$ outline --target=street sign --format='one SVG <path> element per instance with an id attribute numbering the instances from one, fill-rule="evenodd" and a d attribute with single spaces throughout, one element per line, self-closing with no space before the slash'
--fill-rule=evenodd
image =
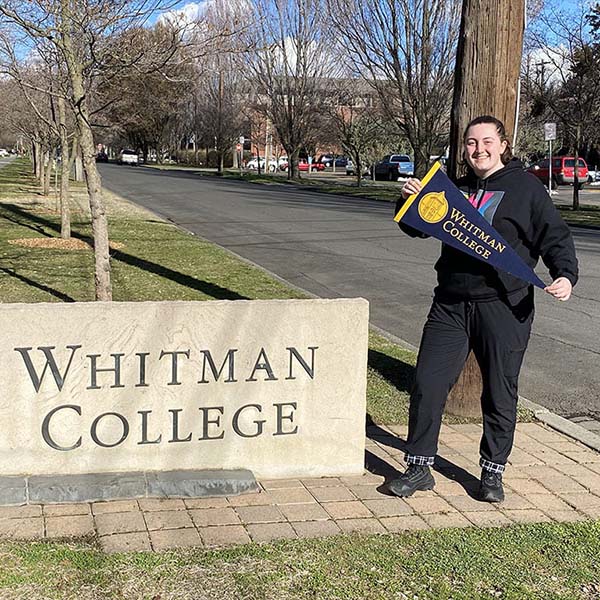
<path id="1" fill-rule="evenodd" d="M 545 141 L 549 141 L 556 140 L 556 123 L 545 123 L 544 126 Z"/>
<path id="2" fill-rule="evenodd" d="M 245 139 L 244 136 L 240 136 L 239 140 L 239 144 L 243 145 L 245 143 Z"/>
<path id="3" fill-rule="evenodd" d="M 243 144 L 239 143 L 236 145 L 236 149 L 238 152 L 242 150 L 242 145 Z"/>

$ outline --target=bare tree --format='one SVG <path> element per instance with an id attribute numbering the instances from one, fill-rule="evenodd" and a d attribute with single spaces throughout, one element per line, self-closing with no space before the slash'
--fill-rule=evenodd
<path id="1" fill-rule="evenodd" d="M 7 38 L 0 34 L 0 49 L 5 48 L 13 60 L 6 63 L 0 62 L 0 72 L 11 75 L 12 88 L 11 92 L 12 104 L 5 104 L 4 108 L 8 121 L 29 140 L 32 150 L 34 172 L 39 181 L 44 196 L 50 195 L 50 181 L 53 161 L 59 142 L 59 130 L 55 105 L 50 90 L 53 84 L 53 79 L 47 64 L 39 60 L 34 63 L 16 65 L 16 60 L 12 54 Z M 31 82 L 35 82 L 36 89 L 30 89 Z"/>
<path id="2" fill-rule="evenodd" d="M 361 79 L 342 78 L 329 84 L 334 93 L 331 97 L 331 101 L 326 104 L 326 111 L 336 135 L 337 139 L 353 163 L 357 186 L 361 186 L 363 175 L 367 167 L 373 164 L 376 159 L 390 147 L 396 147 L 398 140 L 398 132 L 394 123 L 389 121 L 376 102 L 376 92 Z"/>
<path id="3" fill-rule="evenodd" d="M 128 145 L 143 151 L 144 160 L 148 161 L 150 150 L 154 151 L 159 162 L 165 154 L 171 154 L 179 145 L 183 132 L 182 121 L 188 121 L 186 108 L 191 92 L 194 71 L 192 61 L 185 61 L 186 50 L 182 43 L 174 42 L 170 24 L 161 22 L 150 28 L 131 29 L 112 41 L 122 58 L 130 61 L 142 51 L 149 55 L 163 52 L 167 49 L 174 50 L 167 60 L 162 61 L 159 69 L 135 68 L 119 69 L 110 77 L 101 79 L 94 95 L 94 124 L 99 132 L 106 131 L 105 138 L 114 137 L 127 140 Z M 136 41 L 135 46 L 130 42 L 133 36 Z"/>
<path id="4" fill-rule="evenodd" d="M 77 138 L 74 133 L 73 113 L 66 105 L 64 91 L 67 85 L 64 67 L 51 44 L 41 44 L 37 46 L 38 56 L 34 63 L 26 61 L 19 61 L 10 48 L 6 48 L 3 54 L 10 56 L 8 72 L 17 83 L 23 96 L 27 101 L 38 123 L 46 128 L 48 132 L 47 136 L 50 142 L 49 152 L 58 158 L 56 149 L 60 151 L 61 176 L 60 181 L 60 207 L 61 225 L 60 234 L 63 239 L 71 238 L 71 221 L 69 195 L 69 181 L 72 164 L 78 145 Z M 44 193 L 48 196 L 50 169 L 45 167 L 44 180 Z M 70 140 L 72 140 L 74 152 L 70 152 Z"/>
<path id="5" fill-rule="evenodd" d="M 331 19 L 346 50 L 345 55 L 353 60 L 356 72 L 364 77 L 378 93 L 382 108 L 406 136 L 414 152 L 415 172 L 422 176 L 428 165 L 429 156 L 447 143 L 454 74 L 454 66 L 461 2 L 457 0 L 375 0 L 369 3 L 362 0 L 332 0 L 330 4 Z"/>
<path id="6" fill-rule="evenodd" d="M 239 62 L 232 54 L 224 53 L 207 57 L 199 67 L 200 72 L 195 83 L 195 122 L 199 139 L 203 138 L 215 148 L 217 156 L 217 166 L 219 175 L 223 173 L 225 157 L 232 149 L 242 133 L 245 119 L 243 103 L 246 83 L 237 67 Z"/>
<path id="7" fill-rule="evenodd" d="M 551 7 L 540 13 L 537 20 L 530 29 L 530 52 L 535 51 L 538 58 L 535 62 L 536 68 L 525 81 L 530 95 L 537 106 L 538 112 L 558 121 L 563 135 L 563 143 L 573 150 L 576 165 L 585 141 L 598 134 L 597 123 L 600 116 L 600 50 L 592 35 L 588 10 L 584 5 L 579 5 L 573 10 Z M 573 187 L 573 210 L 579 210 L 579 189 L 584 182 L 578 182 L 578 170 L 574 168 L 575 180 Z"/>
<path id="8" fill-rule="evenodd" d="M 81 148 L 90 208 L 94 241 L 96 300 L 112 300 L 107 219 L 102 195 L 101 182 L 95 162 L 95 145 L 91 122 L 90 93 L 94 82 L 101 73 L 108 77 L 122 67 L 142 64 L 143 53 L 138 54 L 135 61 L 126 63 L 119 56 L 114 54 L 110 38 L 124 29 L 132 28 L 146 21 L 150 15 L 166 5 L 162 0 L 5 0 L 0 6 L 0 25 L 9 25 L 22 33 L 22 52 L 32 52 L 43 43 L 52 45 L 65 68 L 68 84 L 65 94 L 65 99 L 74 111 L 78 137 Z"/>
<path id="9" fill-rule="evenodd" d="M 324 0 L 257 0 L 255 8 L 258 18 L 248 29 L 246 36 L 248 46 L 253 49 L 247 56 L 248 74 L 252 85 L 256 91 L 255 103 L 270 120 L 289 158 L 288 178 L 299 177 L 298 159 L 301 148 L 309 140 L 315 112 L 319 110 L 323 87 L 322 82 L 324 77 L 334 75 L 338 63 L 332 59 L 331 37 L 327 35 L 326 16 L 326 6 Z"/>

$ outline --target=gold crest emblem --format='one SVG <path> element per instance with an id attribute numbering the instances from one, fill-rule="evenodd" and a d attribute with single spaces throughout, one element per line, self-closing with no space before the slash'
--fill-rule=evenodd
<path id="1" fill-rule="evenodd" d="M 423 220 L 429 223 L 436 223 L 442 220 L 448 213 L 448 203 L 443 192 L 432 192 L 423 196 L 420 200 L 418 206 L 418 213 Z"/>

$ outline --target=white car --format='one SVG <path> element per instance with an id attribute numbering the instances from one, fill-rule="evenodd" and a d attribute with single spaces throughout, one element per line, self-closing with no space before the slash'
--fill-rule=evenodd
<path id="1" fill-rule="evenodd" d="M 247 162 L 246 168 L 253 170 L 258 170 L 259 163 L 259 159 L 255 158 Z M 275 172 L 278 168 L 278 162 L 272 158 L 269 162 L 269 172 Z M 265 170 L 265 159 L 260 157 L 260 170 L 264 172 Z"/>
<path id="2" fill-rule="evenodd" d="M 346 172 L 346 175 L 355 175 L 355 169 L 352 160 L 348 159 L 348 161 L 345 168 Z M 363 170 L 362 177 L 370 175 L 371 172 L 369 168 L 365 165 L 364 164 L 362 168 Z"/>
<path id="3" fill-rule="evenodd" d="M 137 152 L 129 149 L 125 149 L 120 152 L 118 158 L 118 164 L 125 164 L 135 166 L 139 165 L 139 157 Z"/>
<path id="4" fill-rule="evenodd" d="M 4 148 L 0 148 L 0 157 L 4 157 L 9 156 L 9 152 Z"/>

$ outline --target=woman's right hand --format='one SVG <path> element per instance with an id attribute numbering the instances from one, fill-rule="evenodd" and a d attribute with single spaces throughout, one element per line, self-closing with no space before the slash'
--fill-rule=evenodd
<path id="1" fill-rule="evenodd" d="M 405 201 L 409 197 L 414 194 L 418 194 L 422 189 L 422 185 L 420 180 L 416 178 L 409 178 L 402 187 L 401 192 L 403 198 Z"/>

